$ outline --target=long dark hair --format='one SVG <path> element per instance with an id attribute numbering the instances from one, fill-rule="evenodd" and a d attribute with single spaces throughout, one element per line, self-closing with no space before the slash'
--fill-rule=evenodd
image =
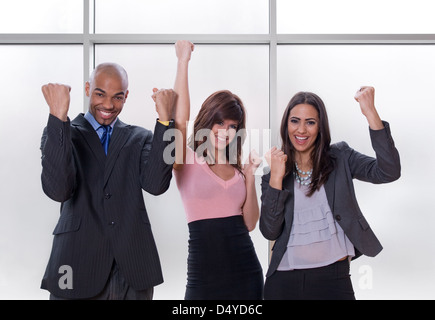
<path id="1" fill-rule="evenodd" d="M 235 137 L 226 148 L 226 157 L 228 162 L 240 172 L 242 172 L 242 146 L 246 137 L 246 112 L 243 104 L 241 100 L 238 96 L 227 90 L 221 90 L 210 95 L 204 102 L 194 122 L 193 134 L 189 137 L 189 146 L 200 156 L 202 156 L 210 162 L 211 158 L 214 162 L 214 157 L 206 153 L 212 149 L 209 141 L 208 134 L 200 134 L 203 129 L 211 130 L 214 124 L 219 123 L 225 120 L 233 120 L 237 122 L 237 129 Z M 198 147 L 204 143 L 207 143 L 207 148 L 198 153 Z"/>
<path id="2" fill-rule="evenodd" d="M 291 99 L 285 111 L 282 119 L 280 131 L 282 143 L 282 151 L 287 155 L 288 159 L 286 163 L 286 175 L 294 172 L 295 168 L 295 150 L 290 140 L 288 132 L 288 123 L 291 110 L 296 106 L 300 104 L 307 104 L 312 106 L 317 110 L 319 117 L 319 130 L 314 147 L 311 153 L 311 158 L 313 165 L 313 169 L 311 182 L 307 196 L 310 196 L 324 184 L 327 180 L 329 175 L 333 169 L 333 162 L 330 153 L 330 148 L 331 138 L 327 113 L 325 106 L 320 97 L 313 93 L 309 92 L 299 92 Z"/>

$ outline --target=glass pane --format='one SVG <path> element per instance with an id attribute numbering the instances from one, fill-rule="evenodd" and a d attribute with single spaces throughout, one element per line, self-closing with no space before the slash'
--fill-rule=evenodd
<path id="1" fill-rule="evenodd" d="M 167 33 L 188 34 L 201 34 L 205 33 L 216 34 L 236 34 L 257 33 L 261 34 L 268 33 L 268 0 L 161 0 L 157 1 L 149 0 L 96 0 L 96 33 L 136 33 L 159 34 Z"/>
<path id="2" fill-rule="evenodd" d="M 435 243 L 431 237 L 435 220 L 433 213 L 433 182 L 435 178 L 435 169 L 429 164 L 435 161 L 435 139 L 433 121 L 435 117 L 435 100 L 430 96 L 435 87 L 435 46 L 426 45 L 418 46 L 384 45 L 321 45 L 302 45 L 298 46 L 278 46 L 278 119 L 271 119 L 272 126 L 279 126 L 280 119 L 290 98 L 299 91 L 310 91 L 316 93 L 324 100 L 328 113 L 333 142 L 345 141 L 357 151 L 374 156 L 369 137 L 367 122 L 353 96 L 362 85 L 375 86 L 375 104 L 382 119 L 389 122 L 393 138 L 401 156 L 402 177 L 392 184 L 377 185 L 356 181 L 355 185 L 357 198 L 361 209 L 385 249 L 374 259 L 360 258 L 351 263 L 351 271 L 356 297 L 360 299 L 435 299 L 432 285 L 435 281 L 433 269 L 435 258 L 430 256 L 425 264 L 414 264 L 415 261 L 435 250 Z M 364 266 L 370 268 L 373 277 L 372 287 L 369 291 L 364 284 L 366 272 Z M 404 273 L 411 276 L 403 278 Z"/>
<path id="3" fill-rule="evenodd" d="M 191 102 L 191 121 L 194 120 L 203 102 L 209 95 L 218 90 L 227 89 L 240 96 L 247 110 L 247 124 L 251 139 L 245 143 L 245 156 L 250 148 L 256 148 L 256 142 L 262 138 L 263 131 L 268 133 L 269 119 L 269 102 L 268 89 L 269 85 L 268 64 L 269 46 L 217 45 L 196 45 L 190 64 L 189 75 Z M 129 85 L 130 91 L 127 102 L 120 117 L 124 122 L 138 125 L 154 130 L 156 115 L 154 104 L 151 98 L 152 88 L 172 88 L 175 80 L 176 62 L 174 45 L 96 45 L 96 63 L 111 61 L 119 63 L 124 66 L 129 75 Z M 145 192 L 146 203 L 161 259 L 165 282 L 155 288 L 155 299 L 183 299 L 186 285 L 186 266 L 188 239 L 188 231 L 182 203 L 174 179 L 168 191 L 159 197 L 151 196 Z M 260 233 L 257 227 L 251 234 L 258 255 L 265 271 L 268 263 L 268 243 Z M 261 190 L 258 176 L 257 191 Z"/>
<path id="4" fill-rule="evenodd" d="M 36 1 L 32 0 L 14 0 L 14 1 L 0 0 L 2 15 L 0 21 L 0 33 L 83 33 L 83 1 L 73 0 L 40 0 Z"/>
<path id="5" fill-rule="evenodd" d="M 406 34 L 419 33 L 435 33 L 435 25 L 432 18 L 435 11 L 435 2 L 431 0 L 367 0 L 363 1 L 333 0 L 326 1 L 322 0 L 277 0 L 277 33 L 302 34 L 312 33 L 317 34 L 339 33 L 348 34 L 365 34 L 402 33 Z"/>
<path id="6" fill-rule="evenodd" d="M 83 94 L 84 90 L 82 68 L 83 63 L 81 46 L 71 46 L 0 46 L 0 68 L 5 76 L 0 78 L 4 101 L 1 105 L 0 130 L 0 175 L 2 182 L 0 186 L 0 213 L 1 217 L 0 232 L 1 237 L 0 246 L 1 257 L 0 278 L 0 299 L 48 299 L 48 292 L 39 288 L 48 260 L 51 248 L 53 229 L 58 220 L 60 204 L 51 200 L 43 193 L 41 185 L 41 160 L 40 143 L 43 130 L 48 120 L 49 110 L 41 91 L 41 86 L 49 82 L 68 83 L 72 88 L 71 95 L 70 118 L 83 111 Z"/>

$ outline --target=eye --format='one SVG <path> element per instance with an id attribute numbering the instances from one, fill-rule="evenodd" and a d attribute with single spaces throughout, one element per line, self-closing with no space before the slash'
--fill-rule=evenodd
<path id="1" fill-rule="evenodd" d="M 292 118 L 288 121 L 292 124 L 298 124 L 299 122 L 299 120 L 294 118 Z"/>
<path id="2" fill-rule="evenodd" d="M 229 128 L 237 131 L 238 126 L 235 124 L 231 125 L 230 124 Z"/>
<path id="3" fill-rule="evenodd" d="M 307 125 L 312 126 L 316 125 L 316 122 L 311 120 L 312 121 L 307 121 Z"/>

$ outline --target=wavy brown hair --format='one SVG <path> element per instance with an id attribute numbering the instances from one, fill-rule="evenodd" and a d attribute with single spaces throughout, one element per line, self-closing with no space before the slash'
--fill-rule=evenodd
<path id="1" fill-rule="evenodd" d="M 215 150 L 211 146 L 208 135 L 214 124 L 219 123 L 225 120 L 233 120 L 237 122 L 237 129 L 235 137 L 226 148 L 226 153 L 227 161 L 241 173 L 242 167 L 242 163 L 241 159 L 242 153 L 242 146 L 246 137 L 246 112 L 243 104 L 241 100 L 238 96 L 227 90 L 222 90 L 214 93 L 207 98 L 202 105 L 198 114 L 194 122 L 193 134 L 189 138 L 189 145 L 199 156 L 203 156 L 210 164 L 214 164 L 214 156 L 208 154 L 208 151 Z M 197 150 L 203 143 L 207 144 L 205 149 Z"/>
<path id="2" fill-rule="evenodd" d="M 300 92 L 294 95 L 287 106 L 282 119 L 280 131 L 282 143 L 282 151 L 287 155 L 288 159 L 286 163 L 286 175 L 295 172 L 295 150 L 290 140 L 288 132 L 288 123 L 291 110 L 296 106 L 300 104 L 307 104 L 312 106 L 317 110 L 319 117 L 319 130 L 311 156 L 313 167 L 312 177 L 307 196 L 310 196 L 326 182 L 334 166 L 330 153 L 330 148 L 331 138 L 328 118 L 325 105 L 321 98 L 315 94 L 310 92 Z"/>

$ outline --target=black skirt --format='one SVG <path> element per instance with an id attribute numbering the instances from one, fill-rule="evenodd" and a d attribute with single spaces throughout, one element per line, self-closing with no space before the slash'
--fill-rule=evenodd
<path id="1" fill-rule="evenodd" d="M 255 251 L 251 238 L 241 215 L 222 218 L 200 220 L 189 223 L 190 236 L 189 243 L 188 270 L 185 300 L 257 300 L 262 299 L 264 282 L 262 268 Z"/>

